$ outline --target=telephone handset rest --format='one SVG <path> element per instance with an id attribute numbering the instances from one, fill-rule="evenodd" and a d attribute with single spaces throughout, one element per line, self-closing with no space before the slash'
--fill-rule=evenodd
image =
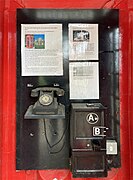
<path id="1" fill-rule="evenodd" d="M 38 97 L 39 96 L 39 92 L 56 92 L 56 95 L 59 96 L 63 96 L 64 94 L 64 90 L 60 88 L 50 87 L 41 87 L 39 88 L 33 89 L 31 92 L 31 97 Z"/>

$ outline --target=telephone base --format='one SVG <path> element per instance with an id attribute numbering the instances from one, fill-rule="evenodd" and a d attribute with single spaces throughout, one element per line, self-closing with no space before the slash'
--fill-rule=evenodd
<path id="1" fill-rule="evenodd" d="M 59 106 L 57 102 L 57 98 L 54 98 L 54 101 L 52 102 L 53 103 L 47 106 L 41 105 L 39 101 L 36 102 L 33 107 L 33 112 L 32 110 L 33 114 L 40 115 L 45 114 L 43 115 L 50 114 L 57 114 L 58 112 L 58 106 Z"/>
<path id="2" fill-rule="evenodd" d="M 52 112 L 47 112 L 47 114 L 34 114 L 33 111 L 33 105 L 29 106 L 29 107 L 26 112 L 24 116 L 24 119 L 46 119 L 44 118 L 51 119 L 62 119 L 63 118 L 64 120 L 65 116 L 65 106 L 61 104 L 62 105 L 58 105 L 58 110 L 56 114 L 53 113 L 52 115 Z"/>

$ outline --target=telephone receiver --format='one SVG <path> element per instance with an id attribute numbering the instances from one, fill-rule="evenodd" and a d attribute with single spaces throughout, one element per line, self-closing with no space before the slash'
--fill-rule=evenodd
<path id="1" fill-rule="evenodd" d="M 31 97 L 37 97 L 42 93 L 46 93 L 55 92 L 57 96 L 63 96 L 64 94 L 64 90 L 60 88 L 50 87 L 42 87 L 34 89 L 31 91 Z"/>

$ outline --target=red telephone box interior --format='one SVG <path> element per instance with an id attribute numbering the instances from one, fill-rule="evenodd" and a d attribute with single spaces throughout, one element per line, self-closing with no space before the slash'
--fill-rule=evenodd
<path id="1" fill-rule="evenodd" d="M 70 170 L 61 170 L 21 171 L 16 171 L 16 103 L 16 9 L 19 8 L 75 8 L 87 9 L 91 8 L 95 9 L 104 8 L 116 8 L 120 10 L 120 54 L 120 114 L 121 122 L 120 126 L 121 132 L 121 168 L 110 171 L 107 178 L 90 178 L 88 179 L 93 179 L 123 180 L 133 180 L 133 158 L 132 154 L 133 150 L 133 130 L 132 132 L 133 124 L 132 118 L 133 94 L 133 85 L 132 81 L 133 76 L 132 72 L 133 46 L 133 0 L 98 0 L 94 1 L 82 0 L 75 1 L 69 0 L 67 1 L 63 0 L 59 0 L 55 1 L 51 0 L 47 1 L 37 0 L 29 1 L 31 0 L 0 0 L 0 87 L 0 110 L 1 114 L 0 119 L 0 179 L 3 180 L 36 180 L 69 180 L 73 179 Z M 82 178 L 77 178 L 79 180 Z M 87 180 L 88 178 L 83 178 Z"/>

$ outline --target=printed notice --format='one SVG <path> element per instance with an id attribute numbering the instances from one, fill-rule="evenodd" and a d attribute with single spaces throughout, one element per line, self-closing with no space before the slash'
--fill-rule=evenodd
<path id="1" fill-rule="evenodd" d="M 70 99 L 99 99 L 99 63 L 97 62 L 73 62 L 69 63 L 69 70 L 70 88 Z"/>
<path id="2" fill-rule="evenodd" d="M 69 60 L 98 60 L 98 24 L 69 24 Z"/>
<path id="3" fill-rule="evenodd" d="M 21 24 L 21 58 L 22 72 L 22 76 L 58 76 L 63 75 L 63 63 L 62 42 L 62 24 Z"/>

